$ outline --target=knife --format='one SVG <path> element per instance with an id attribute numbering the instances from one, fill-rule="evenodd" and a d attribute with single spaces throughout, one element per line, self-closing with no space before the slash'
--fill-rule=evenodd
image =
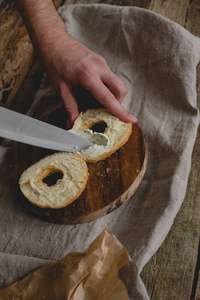
<path id="1" fill-rule="evenodd" d="M 68 131 L 46 123 L 33 118 L 10 110 L 2 107 L 0 107 L 0 137 L 7 138 L 16 141 L 44 148 L 61 151 L 77 152 L 89 147 L 93 145 L 93 143 L 75 134 Z"/>

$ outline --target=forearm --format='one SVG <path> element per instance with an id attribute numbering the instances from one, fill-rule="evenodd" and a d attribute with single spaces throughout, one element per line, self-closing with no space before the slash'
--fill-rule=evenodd
<path id="1" fill-rule="evenodd" d="M 80 85 L 90 91 L 97 100 L 98 100 L 114 114 L 126 122 L 136 122 L 136 119 L 120 105 L 127 91 L 127 88 L 116 75 L 112 73 L 104 59 L 74 39 L 68 34 L 64 24 L 57 12 L 52 1 L 53 0 L 14 0 L 25 23 L 34 46 L 41 58 L 47 75 L 62 99 L 68 113 L 69 121 L 71 126 L 78 115 L 78 106 L 75 98 L 73 94 L 73 87 Z"/>
<path id="2" fill-rule="evenodd" d="M 34 46 L 41 56 L 44 50 L 43 48 L 48 46 L 49 49 L 56 44 L 60 36 L 61 38 L 64 34 L 66 38 L 70 38 L 66 31 L 65 25 L 60 17 L 57 12 L 52 0 L 14 0 L 15 3 L 21 15 L 26 26 L 31 39 Z"/>

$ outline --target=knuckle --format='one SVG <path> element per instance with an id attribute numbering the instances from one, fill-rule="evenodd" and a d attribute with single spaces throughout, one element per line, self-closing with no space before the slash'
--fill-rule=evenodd
<path id="1" fill-rule="evenodd" d="M 128 92 L 128 88 L 124 83 L 121 87 L 121 94 L 125 96 Z"/>
<path id="2" fill-rule="evenodd" d="M 80 76 L 79 82 L 81 86 L 87 89 L 88 90 L 90 90 L 92 85 L 92 80 L 90 75 L 89 74 L 85 75 L 87 74 L 82 74 L 84 75 Z"/>
<path id="3" fill-rule="evenodd" d="M 118 86 L 118 92 L 117 90 L 116 95 L 117 99 L 121 100 L 122 101 L 125 96 L 128 92 L 128 89 L 126 85 L 123 84 Z"/>
<path id="4" fill-rule="evenodd" d="M 81 65 L 79 68 L 79 70 L 77 72 L 77 76 L 79 79 L 79 83 L 83 86 L 89 88 L 91 84 L 91 80 L 94 76 L 94 72 L 93 71 L 89 66 L 85 65 Z"/>
<path id="5" fill-rule="evenodd" d="M 108 105 L 108 103 L 111 104 L 116 101 L 116 99 L 114 95 L 109 91 L 108 91 L 106 92 L 105 92 L 104 96 L 104 100 Z"/>
<path id="6" fill-rule="evenodd" d="M 105 59 L 100 55 L 95 53 L 96 54 L 92 53 L 94 54 L 89 54 L 91 55 L 90 60 L 93 61 L 94 64 L 100 67 L 104 67 L 107 66 L 107 63 Z"/>
<path id="7" fill-rule="evenodd" d="M 93 69 L 91 65 L 88 64 L 90 63 L 83 61 L 81 61 L 78 66 L 77 71 L 80 76 L 92 76 L 93 73 Z"/>
<path id="8" fill-rule="evenodd" d="M 102 56 L 98 55 L 96 57 L 96 62 L 103 66 L 107 66 L 107 62 L 106 61 Z"/>

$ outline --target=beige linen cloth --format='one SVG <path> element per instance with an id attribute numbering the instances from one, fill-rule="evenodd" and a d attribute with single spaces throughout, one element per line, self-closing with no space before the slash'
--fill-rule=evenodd
<path id="1" fill-rule="evenodd" d="M 125 7 L 106 5 L 92 4 L 88 5 L 62 6 L 59 11 L 71 35 L 105 58 L 113 72 L 127 84 L 129 91 L 123 103 L 126 108 L 138 117 L 140 126 L 144 134 L 147 145 L 149 158 L 146 174 L 140 186 L 134 195 L 122 206 L 108 215 L 90 223 L 74 225 L 60 225 L 47 223 L 30 214 L 18 203 L 13 189 L 10 185 L 7 170 L 7 158 L 12 145 L 6 147 L 3 142 L 0 149 L 0 162 L 1 166 L 0 179 L 0 252 L 0 286 L 3 288 L 31 273 L 38 268 L 60 259 L 70 252 L 85 251 L 93 240 L 97 237 L 104 228 L 108 228 L 119 240 L 125 247 L 132 259 L 122 270 L 120 277 L 126 285 L 130 299 L 149 299 L 144 285 L 140 277 L 140 273 L 143 267 L 157 250 L 165 238 L 184 199 L 191 163 L 191 156 L 199 122 L 199 114 L 196 105 L 196 67 L 200 58 L 200 39 L 194 36 L 180 26 L 159 15 L 146 10 L 134 7 Z M 62 104 L 45 78 L 28 114 L 42 118 L 44 114 L 58 107 Z"/>

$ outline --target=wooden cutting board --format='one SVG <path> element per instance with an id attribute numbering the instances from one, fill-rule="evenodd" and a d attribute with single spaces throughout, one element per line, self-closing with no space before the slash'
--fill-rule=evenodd
<path id="1" fill-rule="evenodd" d="M 51 222 L 65 224 L 72 224 L 88 222 L 108 214 L 119 207 L 131 197 L 138 187 L 145 173 L 147 162 L 147 151 L 143 134 L 138 125 L 134 124 L 132 127 L 132 133 L 127 143 L 112 155 L 106 159 L 95 163 L 88 163 L 89 178 L 85 189 L 78 199 L 66 207 L 61 209 L 45 209 L 37 207 L 28 201 L 22 194 L 19 188 L 18 182 L 19 178 L 25 169 L 39 160 L 44 157 L 55 152 L 48 150 L 19 143 L 16 143 L 9 158 L 9 172 L 12 182 L 17 189 L 16 198 L 17 204 L 26 206 L 28 210 L 44 220 Z"/>

